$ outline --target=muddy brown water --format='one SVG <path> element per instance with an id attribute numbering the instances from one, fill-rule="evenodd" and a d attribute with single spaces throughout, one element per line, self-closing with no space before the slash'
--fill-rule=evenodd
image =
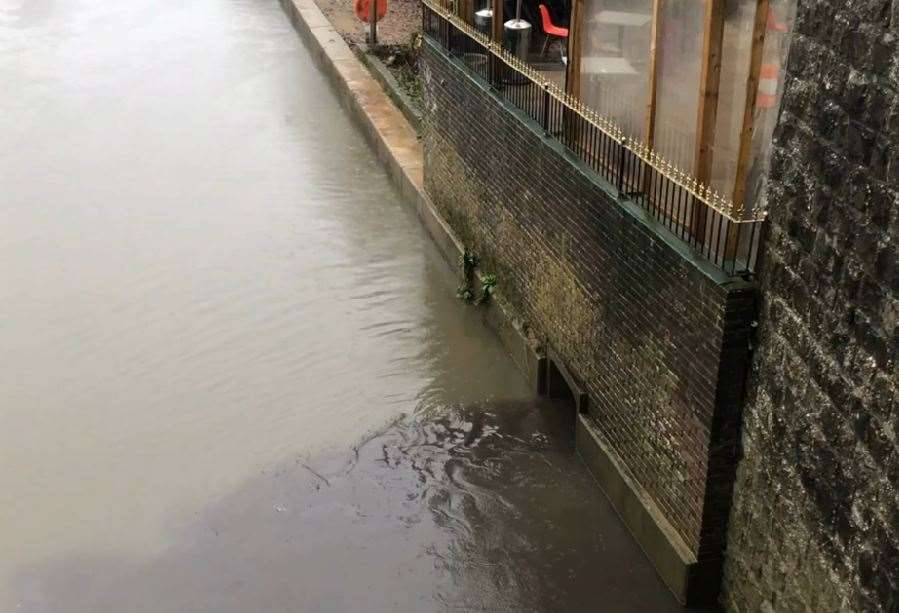
<path id="1" fill-rule="evenodd" d="M 665 611 L 678 609 L 573 452 L 571 410 L 535 400 L 476 310 L 455 299 L 456 281 L 394 189 L 273 0 L 0 0 L 0 383 L 0 611 Z"/>

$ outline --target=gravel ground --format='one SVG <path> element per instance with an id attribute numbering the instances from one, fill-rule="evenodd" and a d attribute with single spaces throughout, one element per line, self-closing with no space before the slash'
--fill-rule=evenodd
<path id="1" fill-rule="evenodd" d="M 384 19 L 379 23 L 378 38 L 379 43 L 391 45 L 404 45 L 409 43 L 412 34 L 420 30 L 421 22 L 421 6 L 419 0 L 388 0 L 388 11 Z M 354 13 L 352 0 L 315 0 L 317 5 L 350 45 L 358 45 L 365 42 L 367 26 L 358 20 Z"/>

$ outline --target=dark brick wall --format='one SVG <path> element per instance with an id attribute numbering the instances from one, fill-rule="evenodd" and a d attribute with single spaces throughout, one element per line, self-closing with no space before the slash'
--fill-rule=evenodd
<path id="1" fill-rule="evenodd" d="M 899 337 L 899 268 L 896 249 L 899 238 L 899 113 L 897 47 L 899 0 L 800 0 L 770 175 L 770 233 L 761 279 L 763 302 L 760 324 L 760 348 L 755 357 L 744 424 L 743 449 L 730 524 L 724 600 L 735 611 L 899 611 L 899 472 L 896 350 Z"/>
<path id="2" fill-rule="evenodd" d="M 613 195 L 528 121 L 511 110 L 433 45 L 425 45 L 425 115 L 423 127 L 426 187 L 433 201 L 466 245 L 482 258 L 482 271 L 496 273 L 502 297 L 539 338 L 551 343 L 590 394 L 590 412 L 596 425 L 691 551 L 713 566 L 719 564 L 731 496 L 751 323 L 755 316 L 756 290 L 751 284 L 727 278 L 705 262 L 696 262 L 690 252 L 632 208 L 617 202 Z"/>

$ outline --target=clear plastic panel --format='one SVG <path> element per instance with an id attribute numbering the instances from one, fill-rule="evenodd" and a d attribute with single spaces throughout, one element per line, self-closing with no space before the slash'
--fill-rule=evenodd
<path id="1" fill-rule="evenodd" d="M 746 179 L 745 201 L 747 210 L 753 210 L 757 205 L 762 193 L 770 159 L 772 140 L 783 93 L 785 67 L 789 50 L 796 10 L 796 0 L 771 0 L 766 29 L 766 35 L 758 91 L 754 111 L 754 124 L 755 128 L 751 150 L 751 157 Z"/>
<path id="2" fill-rule="evenodd" d="M 721 67 L 715 136 L 712 148 L 711 186 L 723 195 L 730 197 L 733 192 L 746 100 L 746 90 L 751 58 L 752 38 L 755 19 L 757 0 L 725 0 L 725 16 Z"/>
<path id="3" fill-rule="evenodd" d="M 698 114 L 705 7 L 706 0 L 662 0 L 658 55 L 655 148 L 672 163 L 688 173 L 693 171 L 696 141 L 696 126 Z"/>
<path id="4" fill-rule="evenodd" d="M 757 0 L 661 0 L 657 57 L 657 89 L 654 148 L 686 173 L 694 173 L 706 2 L 712 1 L 725 3 L 725 19 L 715 138 L 712 144 L 712 186 L 725 197 L 733 195 L 746 99 L 753 31 Z M 648 97 L 653 0 L 585 0 L 581 54 L 581 99 L 587 105 L 613 120 L 630 136 L 644 138 Z M 747 174 L 745 200 L 748 209 L 757 200 L 762 190 L 783 83 L 783 68 L 789 48 L 789 38 L 795 16 L 795 0 L 770 0 L 758 95 L 753 108 L 755 128 Z"/>
<path id="5" fill-rule="evenodd" d="M 652 22 L 652 0 L 585 0 L 583 22 L 585 29 L 581 51 L 581 99 L 585 104 L 611 119 L 629 135 L 644 138 L 649 74 L 649 54 Z"/>

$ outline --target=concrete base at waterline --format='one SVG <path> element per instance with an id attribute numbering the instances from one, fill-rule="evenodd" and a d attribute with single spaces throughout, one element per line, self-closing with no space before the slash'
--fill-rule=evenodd
<path id="1" fill-rule="evenodd" d="M 627 472 L 616 454 L 593 425 L 589 416 L 582 413 L 577 415 L 576 432 L 576 447 L 577 451 L 618 513 L 621 519 L 652 563 L 660 577 L 681 603 L 713 602 L 720 582 L 720 566 L 716 564 L 704 565 L 697 562 L 696 558 L 659 511 L 649 497 L 635 481 L 628 477 Z"/>

